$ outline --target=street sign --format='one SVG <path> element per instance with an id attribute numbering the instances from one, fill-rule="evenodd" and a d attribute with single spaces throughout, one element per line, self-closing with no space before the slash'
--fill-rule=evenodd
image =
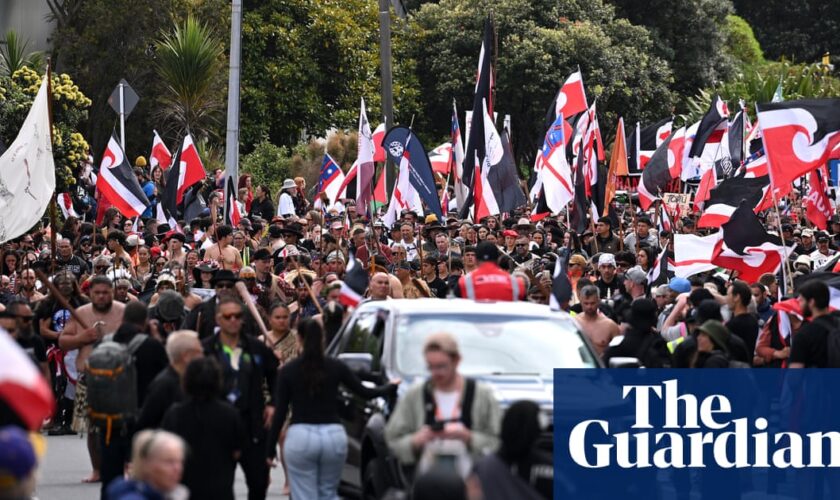
<path id="1" fill-rule="evenodd" d="M 122 111 L 126 118 L 131 113 L 139 101 L 139 97 L 132 87 L 128 83 L 125 79 L 121 79 L 118 85 L 117 85 L 108 99 L 108 103 L 116 113 L 120 114 L 120 87 L 122 84 L 123 94 L 123 102 L 124 108 Z"/>

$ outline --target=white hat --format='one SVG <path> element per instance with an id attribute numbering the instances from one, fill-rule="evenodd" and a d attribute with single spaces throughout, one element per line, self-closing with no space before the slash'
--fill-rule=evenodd
<path id="1" fill-rule="evenodd" d="M 294 181 L 293 179 L 285 179 L 282 185 L 281 190 L 292 189 L 297 188 L 297 186 Z"/>
<path id="2" fill-rule="evenodd" d="M 602 266 L 606 265 L 616 267 L 616 263 L 614 255 L 610 253 L 602 253 L 599 258 L 598 262 L 598 266 Z"/>

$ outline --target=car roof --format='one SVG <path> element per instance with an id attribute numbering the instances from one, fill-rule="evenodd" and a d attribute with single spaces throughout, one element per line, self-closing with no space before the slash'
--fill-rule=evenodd
<path id="1" fill-rule="evenodd" d="M 399 314 L 426 314 L 455 313 L 504 315 L 530 317 L 543 317 L 559 319 L 571 319 L 570 315 L 562 311 L 552 311 L 548 306 L 524 301 L 479 301 L 457 298 L 444 299 L 432 298 L 421 298 L 419 299 L 393 299 L 382 301 L 371 301 L 363 303 L 359 308 L 367 308 L 386 309 Z"/>

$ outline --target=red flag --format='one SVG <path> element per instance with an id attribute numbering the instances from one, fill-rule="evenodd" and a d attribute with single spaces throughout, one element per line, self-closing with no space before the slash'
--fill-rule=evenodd
<path id="1" fill-rule="evenodd" d="M 772 185 L 777 188 L 792 184 L 795 179 L 823 165 L 830 159 L 840 158 L 840 99 L 813 99 L 763 104 L 758 107 L 758 120 L 768 161 Z"/>
<path id="2" fill-rule="evenodd" d="M 232 177 L 228 176 L 226 184 L 225 203 L 225 213 L 227 218 L 227 222 L 233 227 L 237 227 L 241 219 L 241 215 L 240 213 L 236 195 L 237 191 L 234 185 Z"/>
<path id="3" fill-rule="evenodd" d="M 149 163 L 151 169 L 159 165 L 162 170 L 166 170 L 170 165 L 173 157 L 163 141 L 155 129 L 152 149 Z"/>
<path id="4" fill-rule="evenodd" d="M 555 103 L 555 116 L 561 115 L 568 117 L 587 110 L 588 106 L 582 79 L 582 75 L 580 71 L 576 71 L 569 76 L 558 93 Z"/>
<path id="5" fill-rule="evenodd" d="M 184 194 L 188 188 L 204 179 L 206 174 L 196 147 L 190 134 L 187 134 L 184 139 L 179 161 L 179 171 L 176 202 L 179 204 L 183 201 Z"/>
<path id="6" fill-rule="evenodd" d="M 810 177 L 811 189 L 805 200 L 806 212 L 807 218 L 817 227 L 821 230 L 826 230 L 828 226 L 828 221 L 831 216 L 831 206 L 827 196 L 825 187 L 822 182 L 818 170 L 811 170 Z"/>
<path id="7" fill-rule="evenodd" d="M 374 194 L 374 203 L 381 205 L 386 205 L 388 200 L 387 199 L 385 181 L 385 169 L 384 167 L 380 173 L 378 181 L 375 187 Z"/>
<path id="8" fill-rule="evenodd" d="M 385 124 L 382 123 L 377 126 L 372 135 L 373 140 L 374 144 L 374 162 L 386 162 L 386 153 L 382 145 L 386 130 Z"/>
<path id="9" fill-rule="evenodd" d="M 0 398 L 30 430 L 36 430 L 40 428 L 44 419 L 51 415 L 55 406 L 55 401 L 50 386 L 27 355 L 10 336 L 3 332 L 0 336 Z"/>

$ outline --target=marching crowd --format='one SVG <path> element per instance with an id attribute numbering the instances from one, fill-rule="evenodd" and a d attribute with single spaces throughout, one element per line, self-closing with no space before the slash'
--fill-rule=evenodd
<path id="1" fill-rule="evenodd" d="M 795 215 L 782 219 L 782 239 L 793 248 L 789 263 L 797 285 L 786 289 L 781 271 L 747 283 L 726 270 L 711 271 L 650 286 L 650 271 L 663 248 L 672 250 L 673 234 L 657 229 L 656 215 L 628 208 L 621 218 L 602 217 L 581 234 L 569 230 L 565 216 L 531 221 L 527 211 L 472 221 L 406 212 L 390 227 L 379 218 L 368 220 L 349 198 L 326 210 L 308 200 L 304 179 L 286 179 L 278 196 L 244 175 L 238 184 L 241 219 L 235 227 L 224 223 L 218 209 L 221 197 L 210 189 L 208 210 L 173 227 L 157 221 L 153 214 L 131 221 L 112 208 L 97 226 L 90 210 L 81 218 L 69 217 L 57 228 L 41 227 L 2 245 L 0 276 L 0 324 L 30 356 L 51 383 L 58 405 L 44 431 L 50 435 L 86 433 L 92 473 L 85 481 L 102 483 L 102 498 L 232 498 L 236 464 L 244 470 L 250 499 L 264 498 L 269 486 L 269 468 L 280 459 L 293 499 L 335 498 L 348 443 L 335 404 L 339 384 L 365 398 L 394 397 L 399 379 L 374 388 L 363 384 L 343 363 L 324 357 L 324 349 L 350 314 L 339 298 L 351 257 L 370 276 L 364 300 L 464 297 L 477 300 L 519 300 L 556 305 L 572 314 L 602 360 L 632 357 L 647 367 L 751 367 L 782 368 L 840 366 L 829 339 L 840 327 L 829 305 L 831 291 L 817 271 L 830 262 L 840 240 L 840 218 L 831 219 L 830 231 L 817 232 L 796 223 Z M 503 414 L 487 388 L 458 374 L 459 346 L 452 336 L 444 332 L 430 336 L 423 353 L 430 373 L 432 395 L 413 387 L 400 398 L 385 433 L 392 451 L 405 466 L 422 464 L 423 450 L 440 437 L 461 444 L 474 460 L 466 482 L 451 481 L 435 469 L 416 476 L 414 498 L 489 498 L 550 498 L 551 488 L 530 472 L 543 459 L 533 447 L 540 430 L 536 405 L 520 401 Z M 97 349 L 105 338 L 126 346 L 136 365 L 136 416 L 115 421 L 94 409 Z M 32 467 L 0 468 L 0 487 L 27 488 Z M 424 402 L 428 396 L 442 413 L 456 416 L 440 430 L 428 424 Z M 559 258 L 569 284 L 568 294 L 557 296 L 554 269 Z M 7 427 L 0 431 L 0 450 L 10 450 L 22 438 Z M 151 200 L 163 176 L 137 173 Z M 675 222 L 674 232 L 697 233 L 693 217 Z M 14 416 L 3 410 L 0 424 L 15 424 Z M 471 393 L 469 407 L 459 404 L 461 394 Z M 504 472 L 516 477 L 502 487 Z"/>

